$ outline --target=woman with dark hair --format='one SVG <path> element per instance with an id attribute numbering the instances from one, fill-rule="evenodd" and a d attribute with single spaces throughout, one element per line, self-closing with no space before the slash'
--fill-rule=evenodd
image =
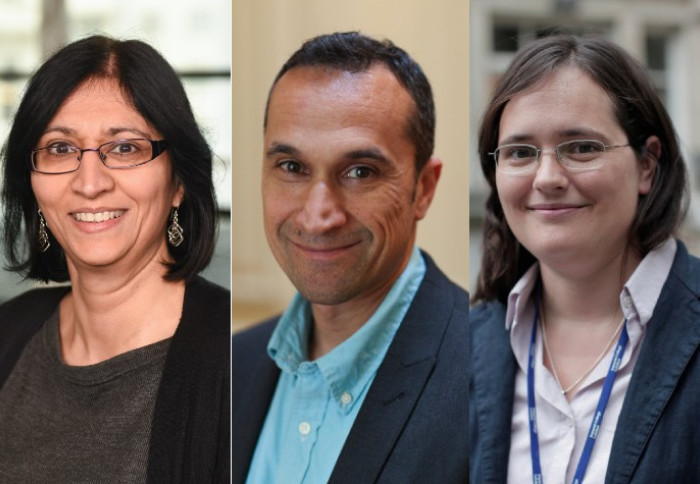
<path id="1" fill-rule="evenodd" d="M 3 236 L 9 268 L 39 281 L 70 281 L 70 285 L 32 290 L 0 306 L 0 482 L 229 482 L 229 358 L 230 318 L 229 292 L 196 275 L 209 263 L 215 243 L 216 207 L 211 172 L 212 154 L 199 129 L 179 78 L 162 56 L 146 43 L 94 36 L 67 45 L 43 64 L 30 80 L 3 151 Z"/>
<path id="2" fill-rule="evenodd" d="M 619 47 L 603 39 L 554 36 L 537 40 L 521 49 L 501 79 L 486 110 L 478 137 L 481 166 L 491 189 L 486 208 L 482 263 L 470 318 L 472 348 L 470 408 L 471 482 L 700 482 L 700 261 L 689 255 L 683 243 L 673 238 L 686 211 L 686 171 L 673 126 L 645 70 Z"/>

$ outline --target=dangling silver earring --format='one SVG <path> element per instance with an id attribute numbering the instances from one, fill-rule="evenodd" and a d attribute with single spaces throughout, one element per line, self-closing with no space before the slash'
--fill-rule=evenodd
<path id="1" fill-rule="evenodd" d="M 178 207 L 174 207 L 172 214 L 172 221 L 167 231 L 168 235 L 168 241 L 172 246 L 177 247 L 181 245 L 184 240 L 184 235 L 183 228 L 179 225 L 178 220 Z"/>
<path id="2" fill-rule="evenodd" d="M 40 251 L 43 253 L 47 251 L 50 246 L 50 243 L 48 235 L 46 222 L 40 209 L 38 209 L 39 221 L 39 225 L 38 238 Z"/>

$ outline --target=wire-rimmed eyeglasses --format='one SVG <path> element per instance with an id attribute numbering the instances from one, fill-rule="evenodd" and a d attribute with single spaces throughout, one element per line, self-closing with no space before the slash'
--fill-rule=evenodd
<path id="1" fill-rule="evenodd" d="M 63 141 L 54 142 L 47 146 L 31 152 L 31 162 L 33 171 L 44 174 L 63 174 L 77 171 L 80 167 L 83 154 L 90 151 L 97 152 L 101 161 L 109 169 L 126 169 L 141 166 L 153 160 L 167 149 L 167 142 L 163 140 L 151 140 L 143 138 L 132 138 L 130 139 L 121 139 L 104 143 L 95 148 L 81 148 Z"/>
<path id="2" fill-rule="evenodd" d="M 498 169 L 506 173 L 517 174 L 529 173 L 535 171 L 541 158 L 542 153 L 546 151 L 553 151 L 561 165 L 572 171 L 586 171 L 600 168 L 604 162 L 604 153 L 615 148 L 629 147 L 629 144 L 619 145 L 606 145 L 600 140 L 571 140 L 563 142 L 552 148 L 544 149 L 528 144 L 508 144 L 497 147 L 495 151 L 488 154 L 493 156 Z"/>

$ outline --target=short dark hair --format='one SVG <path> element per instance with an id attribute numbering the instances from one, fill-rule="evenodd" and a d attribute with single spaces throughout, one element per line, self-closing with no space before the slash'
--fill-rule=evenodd
<path id="1" fill-rule="evenodd" d="M 327 67 L 351 73 L 364 72 L 377 62 L 385 65 L 408 91 L 415 104 L 407 122 L 407 135 L 415 147 L 415 159 L 416 173 L 419 173 L 433 154 L 435 133 L 435 110 L 431 86 L 419 65 L 411 58 L 409 54 L 388 40 L 379 41 L 355 31 L 321 35 L 308 40 L 290 57 L 277 74 L 268 95 L 264 124 L 266 128 L 270 97 L 276 84 L 287 71 L 297 67 Z"/>
<path id="2" fill-rule="evenodd" d="M 181 81 L 171 66 L 153 47 L 139 40 L 121 40 L 95 35 L 69 44 L 52 55 L 32 76 L 15 116 L 11 130 L 2 152 L 4 179 L 2 191 L 5 252 L 9 269 L 21 273 L 29 279 L 63 281 L 69 280 L 64 251 L 49 233 L 51 245 L 46 253 L 39 251 L 37 203 L 31 187 L 30 153 L 36 146 L 45 129 L 67 97 L 87 80 L 112 78 L 118 81 L 126 98 L 141 115 L 162 134 L 167 141 L 173 176 L 184 188 L 185 196 L 179 208 L 179 222 L 185 232 L 185 241 L 178 247 L 167 246 L 174 262 L 168 263 L 167 280 L 190 279 L 209 263 L 214 249 L 217 224 L 217 208 L 212 178 L 212 153 L 197 124 Z M 21 236 L 23 222 L 25 238 Z"/>
<path id="3" fill-rule="evenodd" d="M 676 233 L 687 211 L 687 176 L 676 133 L 671 120 L 646 70 L 619 46 L 603 38 L 556 35 L 536 40 L 519 51 L 498 83 L 483 117 L 478 138 L 478 147 L 482 170 L 491 190 L 486 202 L 483 238 L 483 255 L 474 300 L 499 300 L 504 303 L 512 287 L 536 259 L 531 253 L 518 242 L 507 223 L 498 196 L 495 178 L 496 167 L 491 153 L 497 147 L 501 117 L 506 104 L 515 96 L 550 76 L 560 68 L 574 66 L 588 75 L 608 93 L 617 120 L 625 132 L 629 143 L 639 158 L 646 154 L 646 141 L 650 136 L 657 135 L 661 144 L 661 152 L 655 168 L 651 191 L 639 197 L 636 215 L 630 230 L 630 242 L 642 256 Z"/>

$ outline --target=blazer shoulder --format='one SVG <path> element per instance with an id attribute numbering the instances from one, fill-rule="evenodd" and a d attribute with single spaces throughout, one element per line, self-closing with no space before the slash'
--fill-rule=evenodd
<path id="1" fill-rule="evenodd" d="M 685 244 L 681 241 L 677 239 L 677 251 L 667 280 L 666 285 L 677 282 L 691 292 L 695 298 L 700 297 L 700 259 L 688 252 Z"/>
<path id="2" fill-rule="evenodd" d="M 232 359 L 235 363 L 232 370 L 235 372 L 245 364 L 254 362 L 263 359 L 269 359 L 267 352 L 267 345 L 272 334 L 279 320 L 279 316 L 274 317 L 256 324 L 250 328 L 233 335 L 232 340 Z"/>
<path id="3" fill-rule="evenodd" d="M 480 303 L 470 308 L 470 325 L 475 329 L 485 325 L 493 324 L 498 321 L 503 322 L 505 318 L 506 309 L 504 305 L 497 301 L 489 301 L 487 302 Z"/>
<path id="4" fill-rule="evenodd" d="M 426 252 L 420 251 L 423 257 L 426 265 L 426 272 L 422 283 L 418 291 L 427 291 L 428 286 L 434 286 L 437 290 L 426 300 L 436 304 L 441 304 L 450 297 L 454 297 L 454 302 L 455 308 L 459 311 L 469 315 L 469 295 L 467 291 L 460 286 L 449 279 L 440 269 Z"/>

